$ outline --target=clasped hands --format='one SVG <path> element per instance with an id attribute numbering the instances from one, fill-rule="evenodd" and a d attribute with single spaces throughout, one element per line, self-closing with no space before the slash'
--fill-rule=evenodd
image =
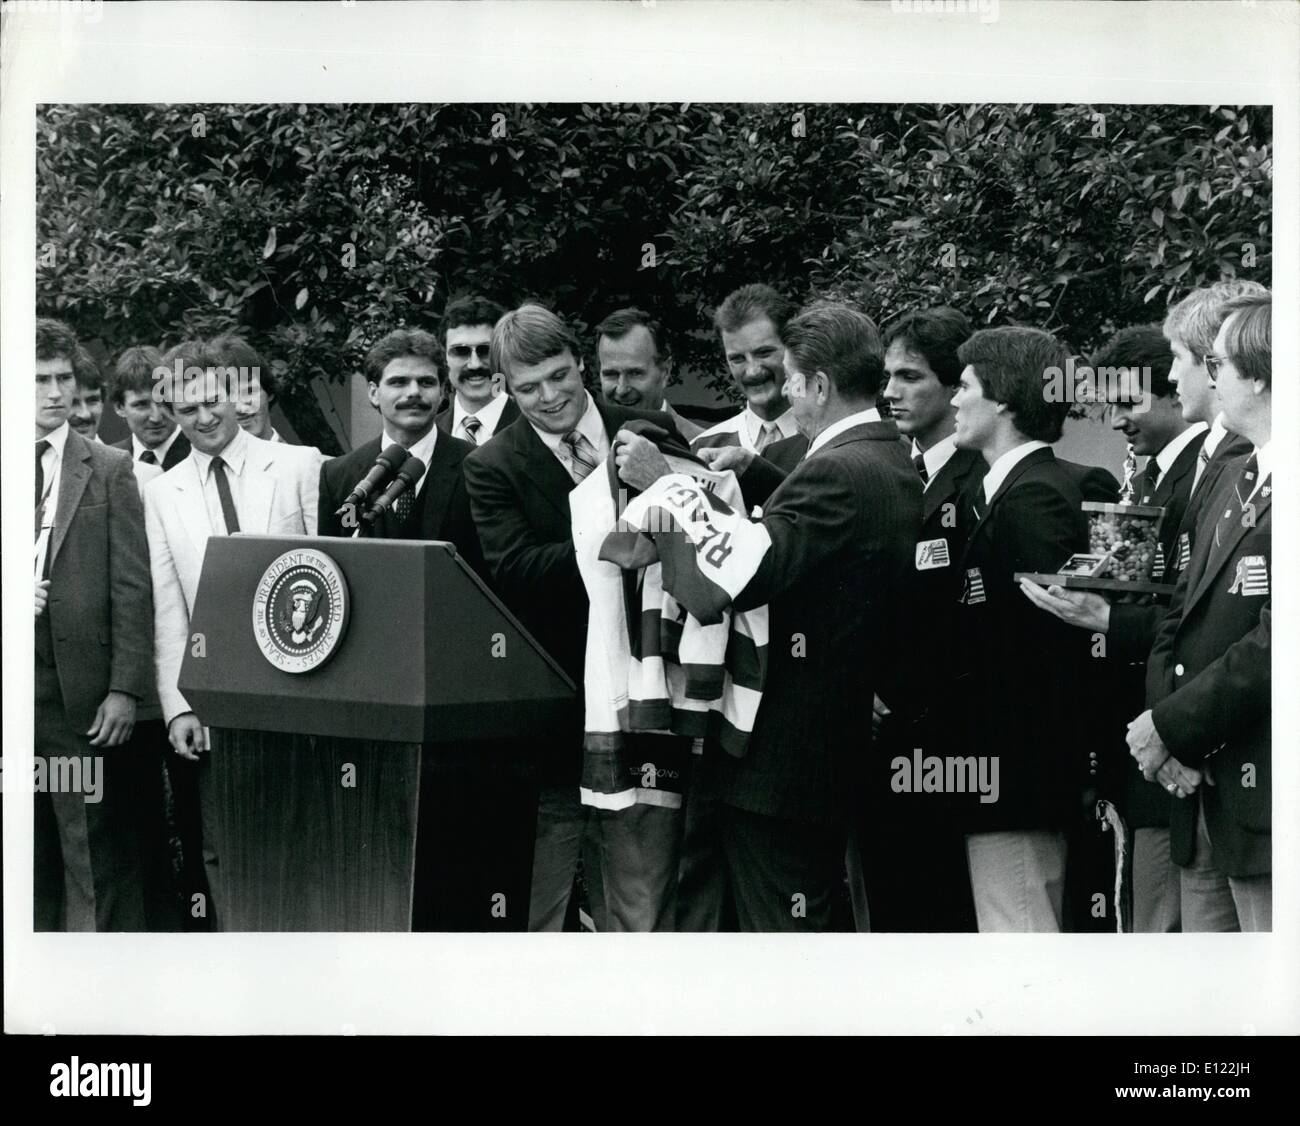
<path id="1" fill-rule="evenodd" d="M 1130 752 L 1146 780 L 1157 782 L 1169 793 L 1181 799 L 1189 797 L 1197 790 L 1204 777 L 1202 772 L 1183 764 L 1172 755 L 1161 739 L 1155 727 L 1151 710 L 1147 709 L 1129 724 L 1126 737 Z"/>

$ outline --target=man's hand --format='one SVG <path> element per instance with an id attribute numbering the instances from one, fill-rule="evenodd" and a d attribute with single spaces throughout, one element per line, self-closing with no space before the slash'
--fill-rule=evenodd
<path id="1" fill-rule="evenodd" d="M 199 754 L 206 750 L 203 725 L 192 711 L 176 716 L 168 726 L 168 738 L 177 754 L 191 761 L 198 762 Z"/>
<path id="2" fill-rule="evenodd" d="M 883 702 L 878 695 L 874 695 L 873 700 L 872 725 L 873 732 L 878 734 L 884 719 L 893 713 Z"/>
<path id="3" fill-rule="evenodd" d="M 1130 752 L 1146 780 L 1154 781 L 1157 771 L 1166 759 L 1170 758 L 1170 752 L 1164 744 L 1155 727 L 1151 710 L 1147 709 L 1128 725 L 1126 739 Z"/>
<path id="4" fill-rule="evenodd" d="M 45 609 L 47 605 L 50 580 L 46 579 L 35 581 L 35 616 L 39 617 Z"/>
<path id="5" fill-rule="evenodd" d="M 660 478 L 671 473 L 668 463 L 655 444 L 641 435 L 622 429 L 617 432 L 613 440 L 613 452 L 620 479 L 633 488 L 643 491 Z"/>
<path id="6" fill-rule="evenodd" d="M 711 469 L 718 472 L 733 471 L 738 478 L 747 470 L 757 454 L 741 446 L 724 446 L 722 447 L 706 447 L 696 451 L 696 456 Z"/>
<path id="7" fill-rule="evenodd" d="M 1199 786 L 1203 777 L 1202 773 L 1181 763 L 1171 755 L 1158 769 L 1154 780 L 1164 787 L 1167 792 L 1181 799 L 1191 796 Z"/>
<path id="8" fill-rule="evenodd" d="M 1020 579 L 1020 589 L 1035 605 L 1071 625 L 1095 632 L 1105 633 L 1108 629 L 1110 614 L 1110 603 L 1103 595 L 1087 591 L 1066 589 L 1054 584 L 1046 588 L 1028 579 Z"/>
<path id="9" fill-rule="evenodd" d="M 98 708 L 91 727 L 87 733 L 91 746 L 102 747 L 118 746 L 128 741 L 133 733 L 137 703 L 135 696 L 119 691 L 110 691 Z"/>

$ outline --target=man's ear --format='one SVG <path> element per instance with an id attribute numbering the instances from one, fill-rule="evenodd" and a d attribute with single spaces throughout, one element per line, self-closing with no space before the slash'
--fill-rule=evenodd
<path id="1" fill-rule="evenodd" d="M 118 417 L 125 419 L 126 417 L 125 405 L 115 402 L 113 403 L 114 410 Z"/>

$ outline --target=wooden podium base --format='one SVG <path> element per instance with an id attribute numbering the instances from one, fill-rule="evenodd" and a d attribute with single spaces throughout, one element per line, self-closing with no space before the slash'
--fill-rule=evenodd
<path id="1" fill-rule="evenodd" d="M 216 887 L 212 888 L 219 926 L 222 931 L 409 931 L 411 927 L 421 748 L 419 744 L 213 728 L 209 772 L 204 781 L 205 836 L 210 826 L 218 855 Z"/>

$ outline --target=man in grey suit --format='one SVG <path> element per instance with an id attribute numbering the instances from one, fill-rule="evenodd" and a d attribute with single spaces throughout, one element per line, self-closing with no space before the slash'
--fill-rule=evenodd
<path id="1" fill-rule="evenodd" d="M 34 911 L 35 930 L 144 930 L 143 843 L 138 801 L 143 789 L 132 756 L 118 753 L 131 738 L 139 699 L 147 694 L 152 680 L 152 603 L 142 508 L 128 456 L 72 432 L 67 419 L 76 387 L 74 374 L 75 336 L 62 322 L 38 318 L 36 337 L 35 753 L 36 757 Z"/>

